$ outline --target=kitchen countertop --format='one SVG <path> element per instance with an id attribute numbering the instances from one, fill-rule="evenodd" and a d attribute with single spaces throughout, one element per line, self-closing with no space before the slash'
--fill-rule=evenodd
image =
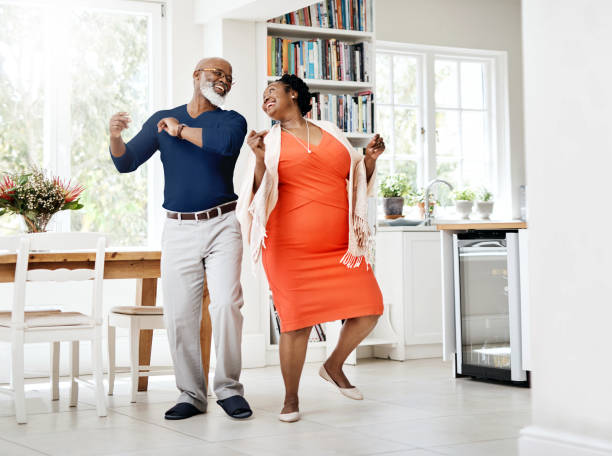
<path id="1" fill-rule="evenodd" d="M 376 228 L 377 231 L 388 232 L 404 231 L 413 232 L 426 232 L 448 230 L 469 230 L 478 229 L 483 230 L 506 229 L 523 229 L 527 228 L 527 222 L 520 220 L 432 220 L 432 226 L 414 225 L 400 225 L 400 220 L 389 221 L 385 220 L 379 220 Z"/>
<path id="2" fill-rule="evenodd" d="M 438 230 L 484 230 L 507 229 L 527 229 L 527 224 L 525 221 L 517 220 L 508 221 L 482 220 L 477 221 L 465 220 L 464 221 L 440 223 L 436 224 Z"/>

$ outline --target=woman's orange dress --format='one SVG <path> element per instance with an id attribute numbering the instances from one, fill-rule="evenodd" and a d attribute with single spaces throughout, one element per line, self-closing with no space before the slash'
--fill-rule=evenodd
<path id="1" fill-rule="evenodd" d="M 283 131 L 278 169 L 279 180 L 278 201 L 267 222 L 267 237 L 262 258 L 275 306 L 280 318 L 282 333 L 324 322 L 367 315 L 382 314 L 383 308 L 381 292 L 371 268 L 367 268 L 365 261 L 357 268 L 349 269 L 339 262 L 348 249 L 348 207 L 347 184 L 351 162 L 349 152 L 336 138 L 324 131 L 320 144 L 316 146 L 311 145 L 311 154 L 294 136 Z"/>

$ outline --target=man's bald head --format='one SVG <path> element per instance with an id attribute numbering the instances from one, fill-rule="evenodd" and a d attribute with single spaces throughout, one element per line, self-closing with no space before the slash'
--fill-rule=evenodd
<path id="1" fill-rule="evenodd" d="M 202 70 L 205 68 L 217 68 L 223 70 L 227 74 L 231 75 L 232 71 L 232 67 L 230 63 L 226 60 L 222 58 L 218 57 L 207 57 L 209 58 L 204 58 L 199 61 L 196 66 L 194 71 Z"/>

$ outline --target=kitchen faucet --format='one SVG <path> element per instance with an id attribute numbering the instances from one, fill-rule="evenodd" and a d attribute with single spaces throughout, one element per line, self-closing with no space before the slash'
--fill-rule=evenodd
<path id="1" fill-rule="evenodd" d="M 437 183 L 442 183 L 447 185 L 452 192 L 453 186 L 445 180 L 441 179 L 433 179 L 427 186 L 425 190 L 424 210 L 424 220 L 423 225 L 427 226 L 431 226 L 431 213 L 429 205 L 429 199 L 431 188 Z"/>

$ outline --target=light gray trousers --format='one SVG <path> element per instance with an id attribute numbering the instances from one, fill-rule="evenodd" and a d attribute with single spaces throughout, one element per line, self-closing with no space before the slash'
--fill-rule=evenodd
<path id="1" fill-rule="evenodd" d="M 216 357 L 216 364 L 213 388 L 217 398 L 221 400 L 236 395 L 243 395 L 243 387 L 239 380 L 241 369 L 241 342 L 243 318 L 240 310 L 243 304 L 242 290 L 240 280 L 242 253 L 242 241 L 240 227 L 234 211 L 208 220 L 194 221 L 182 221 L 166 218 L 162 238 L 161 276 L 164 300 L 164 314 L 171 354 L 173 360 L 177 387 L 181 393 L 177 402 L 188 402 L 204 412 L 207 406 L 206 387 L 207 379 L 204 378 L 200 344 L 200 329 L 204 280 L 206 275 L 210 299 L 210 311 Z"/>

